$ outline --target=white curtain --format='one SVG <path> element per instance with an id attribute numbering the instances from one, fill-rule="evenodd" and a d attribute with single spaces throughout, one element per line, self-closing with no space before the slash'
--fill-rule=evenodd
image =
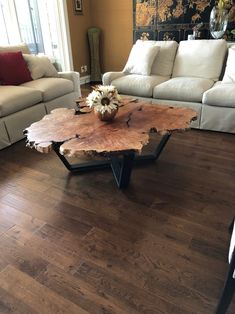
<path id="1" fill-rule="evenodd" d="M 66 0 L 0 0 L 0 27 L 1 31 L 0 38 L 0 45 L 16 44 L 20 42 L 26 42 L 28 45 L 32 53 L 36 54 L 41 53 L 48 55 L 56 64 L 60 70 L 73 70 L 69 29 L 68 23 L 67 6 Z"/>

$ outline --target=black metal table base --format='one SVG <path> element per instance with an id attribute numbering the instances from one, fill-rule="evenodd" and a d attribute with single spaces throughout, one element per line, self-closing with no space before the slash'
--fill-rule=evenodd
<path id="1" fill-rule="evenodd" d="M 133 164 L 157 160 L 163 150 L 171 135 L 172 134 L 165 134 L 161 139 L 158 145 L 155 150 L 152 154 L 146 155 L 135 156 L 135 154 L 133 150 L 128 151 L 124 151 L 118 155 L 122 157 L 112 156 L 105 160 L 88 162 L 76 164 L 70 164 L 64 156 L 60 154 L 60 147 L 63 143 L 56 143 L 52 146 L 54 150 L 60 159 L 68 170 L 73 173 L 78 173 L 101 169 L 110 168 L 111 167 L 114 177 L 118 186 L 118 188 L 123 189 L 127 187 L 129 183 Z"/>

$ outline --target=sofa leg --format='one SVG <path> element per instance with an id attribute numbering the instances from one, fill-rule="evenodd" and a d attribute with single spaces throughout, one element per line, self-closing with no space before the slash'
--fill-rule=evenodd
<path id="1" fill-rule="evenodd" d="M 215 314 L 225 314 L 230 304 L 235 291 L 235 280 L 233 277 L 234 272 L 235 268 L 235 251 L 234 249 L 229 269 L 227 276 L 221 296 L 215 312 Z"/>
<path id="2" fill-rule="evenodd" d="M 227 281 L 224 287 L 221 298 L 220 299 L 219 303 L 215 312 L 215 314 L 225 314 L 230 304 L 235 291 L 235 280 L 233 279 L 231 279 Z"/>
<path id="3" fill-rule="evenodd" d="M 229 232 L 232 233 L 234 227 L 235 215 L 230 225 L 229 226 Z"/>

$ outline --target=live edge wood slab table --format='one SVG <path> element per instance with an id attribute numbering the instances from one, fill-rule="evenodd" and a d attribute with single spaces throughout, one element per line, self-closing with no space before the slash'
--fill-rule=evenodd
<path id="1" fill-rule="evenodd" d="M 111 167 L 119 189 L 128 187 L 133 163 L 154 160 L 158 158 L 171 135 L 173 131 L 188 129 L 191 121 L 196 119 L 196 112 L 191 109 L 154 104 L 133 100 L 129 98 L 123 99 L 117 115 L 112 122 L 102 122 L 95 116 L 93 112 L 82 112 L 82 110 L 77 110 L 64 108 L 56 109 L 39 121 L 33 124 L 24 131 L 27 136 L 27 145 L 43 153 L 48 153 L 53 149 L 69 171 L 74 172 L 79 172 L 104 168 Z M 142 147 L 148 144 L 149 140 L 149 133 L 156 132 L 162 135 L 161 139 L 154 153 L 149 155 L 141 155 Z M 77 157 L 82 153 L 97 154 L 107 157 L 102 160 L 77 164 L 71 164 L 66 157 Z"/>

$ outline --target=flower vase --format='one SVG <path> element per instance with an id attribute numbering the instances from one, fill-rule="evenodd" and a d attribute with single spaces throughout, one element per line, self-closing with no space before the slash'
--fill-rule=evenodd
<path id="1" fill-rule="evenodd" d="M 213 7 L 212 12 L 211 10 L 209 25 L 211 35 L 214 39 L 218 39 L 222 38 L 226 30 L 228 22 L 228 12 L 226 9 L 217 7 Z"/>
<path id="2" fill-rule="evenodd" d="M 118 111 L 118 107 L 114 109 L 109 110 L 111 111 L 109 112 L 110 111 L 106 111 L 103 113 L 99 111 L 94 108 L 94 112 L 97 117 L 102 121 L 104 121 L 109 122 L 113 120 L 116 115 Z"/>

